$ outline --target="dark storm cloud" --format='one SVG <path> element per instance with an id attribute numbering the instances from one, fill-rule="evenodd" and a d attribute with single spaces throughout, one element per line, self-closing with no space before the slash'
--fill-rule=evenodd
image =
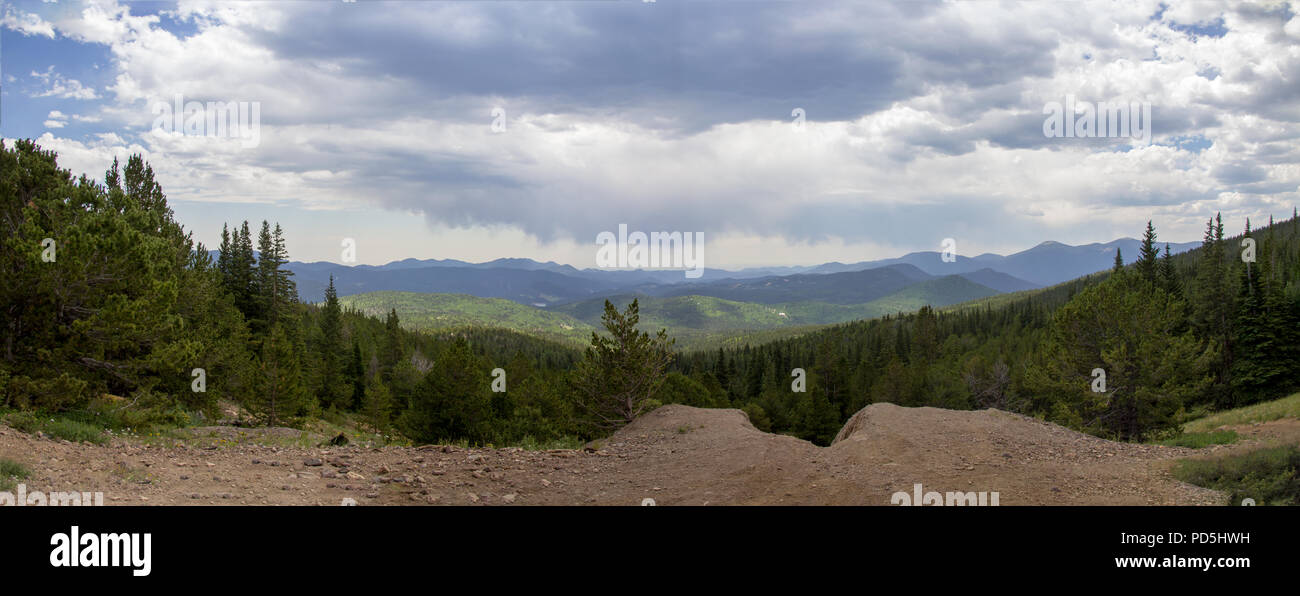
<path id="1" fill-rule="evenodd" d="M 718 124 L 756 120 L 789 120 L 792 108 L 803 107 L 809 120 L 850 120 L 918 95 L 937 84 L 964 85 L 970 92 L 949 106 L 954 113 L 968 115 L 1016 101 L 1015 89 L 1007 84 L 1029 76 L 1050 75 L 1053 38 L 1016 27 L 995 37 L 954 19 L 929 20 L 939 6 L 929 3 L 907 3 L 903 6 L 784 2 L 632 3 L 524 3 L 486 2 L 470 4 L 396 3 L 380 9 L 312 3 L 292 8 L 313 25 L 259 33 L 259 42 L 287 60 L 335 61 L 357 78 L 371 78 L 375 72 L 413 83 L 415 91 L 396 105 L 388 97 L 384 109 L 410 110 L 441 118 L 481 120 L 482 97 L 499 97 L 516 110 L 631 115 L 643 126 L 691 133 Z M 369 106 L 352 106 L 363 115 Z M 334 18 L 316 18 L 328 11 Z"/>

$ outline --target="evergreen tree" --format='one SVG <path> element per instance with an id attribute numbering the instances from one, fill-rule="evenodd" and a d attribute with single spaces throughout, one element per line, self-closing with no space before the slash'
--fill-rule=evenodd
<path id="1" fill-rule="evenodd" d="M 1154 285 L 1158 284 L 1158 266 L 1159 250 L 1156 246 L 1156 233 L 1151 221 L 1149 220 L 1143 236 L 1138 259 L 1135 265 L 1136 270 L 1141 279 L 1150 284 Z"/>
<path id="2" fill-rule="evenodd" d="M 222 283 L 228 287 L 229 282 L 231 275 L 231 270 L 233 254 L 233 247 L 228 227 L 228 224 L 223 224 L 221 235 L 221 242 L 219 249 L 218 263 L 217 267 Z"/>
<path id="3" fill-rule="evenodd" d="M 664 381 L 667 367 L 674 357 L 671 348 L 673 342 L 662 329 L 653 337 L 636 329 L 639 319 L 639 302 L 635 299 L 622 314 L 606 299 L 602 323 L 610 337 L 605 337 L 592 332 L 591 343 L 575 373 L 574 385 L 577 392 L 577 403 L 586 416 L 586 423 L 596 428 L 615 428 L 630 422 L 643 412 Z"/>
<path id="4" fill-rule="evenodd" d="M 394 399 L 389 388 L 378 375 L 374 375 L 366 384 L 362 392 L 364 396 L 360 408 L 361 413 L 365 421 L 380 432 L 385 432 L 392 428 L 392 421 L 396 407 Z"/>
<path id="5" fill-rule="evenodd" d="M 17 141 L 12 148 L 0 140 L 0 228 L 4 229 L 0 266 L 4 312 L 3 360 L 0 364 L 0 403 L 51 410 L 79 407 L 103 394 L 167 399 L 179 387 L 188 386 L 188 372 L 211 354 L 212 346 L 183 330 L 200 314 L 186 298 L 200 299 L 206 288 L 186 288 L 186 283 L 207 284 L 214 278 L 194 268 L 206 265 L 195 256 L 192 239 L 175 220 L 150 166 L 138 155 L 131 155 L 121 170 L 115 160 L 100 186 L 84 175 L 76 179 L 58 167 L 56 156 L 29 141 Z"/>
<path id="6" fill-rule="evenodd" d="M 1264 259 L 1254 263 L 1245 263 L 1239 277 L 1238 307 L 1234 328 L 1237 357 L 1232 364 L 1232 380 L 1236 406 L 1262 399 L 1274 391 L 1292 386 L 1292 368 L 1295 364 L 1294 328 L 1291 309 L 1278 284 L 1272 280 L 1270 259 Z M 1244 238 L 1253 238 L 1248 220 Z M 1258 246 L 1262 254 L 1272 246 Z"/>
<path id="7" fill-rule="evenodd" d="M 352 397 L 354 378 L 351 383 L 346 377 L 343 369 L 344 355 L 344 346 L 341 310 L 331 274 L 325 293 L 325 301 L 320 312 L 320 338 L 317 352 L 320 365 L 320 385 L 317 395 L 323 407 L 352 409 L 354 403 Z"/>
<path id="8" fill-rule="evenodd" d="M 842 426 L 840 410 L 831 400 L 814 375 L 812 379 L 813 385 L 808 392 L 798 395 L 799 404 L 797 408 L 797 436 L 821 446 L 829 446 Z"/>
<path id="9" fill-rule="evenodd" d="M 277 223 L 272 234 L 274 253 L 274 262 L 272 267 L 274 288 L 270 294 L 274 299 L 281 310 L 287 308 L 287 306 L 298 302 L 296 284 L 292 281 L 293 272 L 284 267 L 289 261 L 289 257 L 286 244 L 281 226 Z"/>
<path id="10" fill-rule="evenodd" d="M 385 321 L 381 368 L 384 381 L 391 384 L 393 380 L 394 369 L 402 360 L 404 355 L 399 318 L 394 307 L 390 312 Z"/>
<path id="11" fill-rule="evenodd" d="M 458 337 L 441 357 L 438 366 L 432 368 L 415 390 L 400 422 L 403 433 L 417 442 L 428 443 L 444 440 L 464 439 L 476 443 L 487 441 L 491 436 L 491 398 L 489 369 L 484 362 L 473 354 L 465 338 Z"/>
<path id="12" fill-rule="evenodd" d="M 283 311 L 280 301 L 279 277 L 276 272 L 279 266 L 276 249 L 270 227 L 268 222 L 264 220 L 259 233 L 257 246 L 258 256 L 256 271 L 257 304 L 256 317 L 266 325 L 275 325 Z"/>
<path id="13" fill-rule="evenodd" d="M 1230 383 L 1233 355 L 1233 323 L 1235 319 L 1235 306 L 1229 286 L 1221 215 L 1217 215 L 1208 222 L 1196 268 L 1196 280 L 1191 320 L 1201 336 L 1207 338 L 1215 347 L 1217 358 L 1211 366 L 1215 381 L 1209 390 L 1209 397 L 1218 407 L 1227 407 L 1232 401 Z"/>
<path id="14" fill-rule="evenodd" d="M 1213 354 L 1189 331 L 1179 332 L 1184 320 L 1182 301 L 1147 285 L 1140 277 L 1118 276 L 1082 291 L 1055 313 L 1048 338 L 1037 363 L 1029 372 L 1030 391 L 1047 401 L 1052 420 L 1127 440 L 1139 440 L 1177 423 L 1176 414 L 1183 405 L 1199 395 L 1210 382 L 1203 369 Z M 1105 388 L 1095 391 L 1095 369 L 1105 372 Z"/>
<path id="15" fill-rule="evenodd" d="M 235 299 L 235 303 L 246 319 L 251 320 L 257 318 L 259 314 L 257 301 L 258 291 L 255 269 L 257 264 L 247 221 L 244 221 L 232 240 L 234 257 L 230 261 L 231 268 L 229 284 L 229 290 Z"/>
<path id="16" fill-rule="evenodd" d="M 352 357 L 346 371 L 346 376 L 351 385 L 349 408 L 354 410 L 363 406 L 365 402 L 365 394 L 367 382 L 365 364 L 359 342 L 354 339 L 353 344 Z"/>
<path id="17" fill-rule="evenodd" d="M 1163 256 L 1160 261 L 1160 267 L 1159 274 L 1161 287 L 1170 295 L 1180 297 L 1182 294 L 1182 288 L 1172 258 L 1169 244 L 1166 242 Z"/>
<path id="18" fill-rule="evenodd" d="M 258 369 L 260 377 L 257 389 L 245 405 L 261 420 L 271 426 L 282 425 L 293 419 L 305 408 L 307 392 L 300 374 L 299 353 L 293 337 L 285 325 L 278 323 L 272 326 L 263 342 Z"/>

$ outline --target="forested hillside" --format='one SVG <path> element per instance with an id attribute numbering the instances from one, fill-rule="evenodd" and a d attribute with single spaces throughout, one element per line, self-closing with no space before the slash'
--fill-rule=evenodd
<path id="1" fill-rule="evenodd" d="M 0 225 L 4 226 L 0 273 L 6 280 L 0 295 L 5 311 L 3 357 L 0 361 L 0 408 L 68 415 L 109 426 L 181 425 L 216 419 L 221 400 L 241 404 L 260 424 L 293 425 L 321 415 L 347 416 L 382 432 L 399 432 L 417 440 L 456 439 L 482 441 L 552 440 L 580 433 L 565 390 L 566 374 L 580 356 L 576 349 L 514 332 L 492 329 L 465 329 L 443 335 L 403 331 L 394 312 L 380 318 L 342 309 L 331 289 L 321 307 L 299 304 L 292 275 L 282 267 L 289 257 L 289 232 L 264 221 L 258 229 L 245 222 L 223 228 L 221 248 L 215 261 L 175 219 L 151 168 L 135 155 L 122 168 L 114 161 L 100 181 L 59 169 L 55 154 L 24 140 L 10 146 L 0 143 Z M 509 370 L 510 392 L 491 393 L 492 369 Z"/>
<path id="2" fill-rule="evenodd" d="M 744 408 L 756 426 L 828 444 L 849 415 L 873 401 L 963 409 L 993 407 L 1030 414 L 1107 437 L 1143 441 L 1173 428 L 1191 412 L 1239 406 L 1286 394 L 1300 385 L 1300 220 L 1295 216 L 1229 237 L 1220 219 L 1209 220 L 1202 247 L 1177 256 L 1163 250 L 1150 223 L 1134 262 L 1071 282 L 937 311 L 931 308 L 815 330 L 789 325 L 803 335 L 759 344 L 679 354 L 668 335 L 641 332 L 640 304 L 601 304 L 587 351 L 526 334 L 474 326 L 416 332 L 402 329 L 397 311 L 364 304 L 366 311 L 343 308 L 329 279 L 320 305 L 301 304 L 287 263 L 295 232 L 269 223 L 225 222 L 215 260 L 176 220 L 150 167 L 138 156 L 109 164 L 102 180 L 74 176 L 30 140 L 0 146 L 0 270 L 5 317 L 0 376 L 0 408 L 51 415 L 74 415 L 106 426 L 183 425 L 215 420 L 222 401 L 242 405 L 255 424 L 294 425 L 316 417 L 337 417 L 420 442 L 512 443 L 581 440 L 597 436 L 660 403 Z M 736 309 L 724 300 L 685 297 L 655 304 L 647 313 L 651 333 L 663 317 L 692 317 L 705 330 L 727 318 L 780 317 L 772 308 Z M 910 285 L 905 270 L 843 274 L 845 282 L 892 275 L 899 311 L 925 300 L 927 285 Z M 965 278 L 949 277 L 924 282 L 966 288 L 971 299 L 987 294 Z M 793 369 L 804 369 L 803 391 L 792 391 Z M 576 318 L 595 318 L 597 305 L 586 304 Z M 788 287 L 753 288 L 777 299 Z M 843 295 L 827 294 L 828 306 L 843 306 Z M 823 281 L 791 276 L 786 286 Z M 871 288 L 875 301 L 890 293 Z"/>
<path id="3" fill-rule="evenodd" d="M 404 328 L 419 331 L 440 331 L 479 327 L 492 327 L 511 330 L 558 342 L 579 346 L 585 344 L 595 329 L 592 325 L 559 312 L 553 312 L 499 298 L 486 298 L 461 294 L 445 294 L 387 291 L 380 291 L 337 297 L 343 306 L 367 314 L 380 316 L 396 310 Z"/>
<path id="4" fill-rule="evenodd" d="M 1202 247 L 1180 255 L 1168 255 L 1149 224 L 1136 263 L 1042 290 L 991 298 L 979 303 L 938 312 L 928 307 L 911 314 L 851 323 L 772 343 L 686 355 L 676 365 L 678 370 L 713 385 L 712 402 L 745 408 L 757 424 L 826 444 L 849 414 L 872 402 L 962 409 L 992 407 L 1030 414 L 1102 435 L 1130 440 L 1148 438 L 1172 427 L 1191 412 L 1233 407 L 1287 394 L 1300 384 L 1300 220 L 1293 217 L 1252 230 L 1246 221 L 1242 235 L 1227 236 L 1220 217 L 1208 221 Z M 791 371 L 799 367 L 807 372 L 806 393 L 793 392 Z M 1105 373 L 1105 386 L 1094 385 L 1096 368 Z M 1247 247 L 1254 242 L 1253 263 Z"/>

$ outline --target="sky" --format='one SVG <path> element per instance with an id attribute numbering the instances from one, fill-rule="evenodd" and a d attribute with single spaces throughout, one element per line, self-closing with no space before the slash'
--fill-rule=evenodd
<path id="1" fill-rule="evenodd" d="M 410 257 L 480 261 L 517 256 L 594 267 L 598 233 L 618 230 L 702 232 L 709 268 L 851 262 L 936 250 L 950 237 L 961 255 L 1017 252 L 1047 240 L 1079 244 L 1137 236 L 1151 219 L 1163 241 L 1198 241 L 1208 217 L 1221 211 L 1230 228 L 1290 214 L 1300 200 L 1300 15 L 1286 2 L 828 2 L 684 1 L 448 2 L 24 0 L 0 3 L 0 138 L 33 138 L 75 173 L 99 178 L 115 158 L 141 153 L 155 170 L 179 221 L 212 248 L 224 222 L 280 222 L 293 260 L 338 262 L 350 238 L 359 263 L 378 264 Z M 1150 139 L 1058 137 L 1044 132 L 1052 103 L 1122 102 L 1150 109 Z M 257 135 L 244 137 L 176 127 L 163 110 L 180 96 L 184 102 L 244 104 Z"/>

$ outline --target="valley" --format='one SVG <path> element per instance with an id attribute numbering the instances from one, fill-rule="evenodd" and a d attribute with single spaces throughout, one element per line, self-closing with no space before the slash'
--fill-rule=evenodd
<path id="1" fill-rule="evenodd" d="M 379 317 L 394 309 L 404 327 L 417 331 L 442 331 L 475 327 L 499 327 L 583 348 L 598 327 L 606 298 L 620 307 L 636 299 L 641 303 L 641 321 L 646 329 L 667 329 L 681 351 L 710 350 L 797 336 L 830 325 L 913 312 L 922 307 L 961 308 L 965 305 L 998 304 L 1049 285 L 1107 269 L 1116 248 L 1136 250 L 1137 240 L 1124 239 L 1077 247 L 1049 241 L 1007 257 L 989 254 L 944 263 L 937 252 L 912 253 L 899 258 L 848 264 L 836 262 L 804 267 L 765 267 L 732 271 L 709 269 L 701 280 L 685 279 L 678 271 L 624 271 L 588 269 L 518 258 L 476 263 L 454 260 L 408 259 L 381 266 L 343 266 L 327 263 L 290 263 L 303 301 L 315 301 L 332 275 L 342 305 Z M 1187 250 L 1193 244 L 1175 244 L 1175 253 Z"/>

